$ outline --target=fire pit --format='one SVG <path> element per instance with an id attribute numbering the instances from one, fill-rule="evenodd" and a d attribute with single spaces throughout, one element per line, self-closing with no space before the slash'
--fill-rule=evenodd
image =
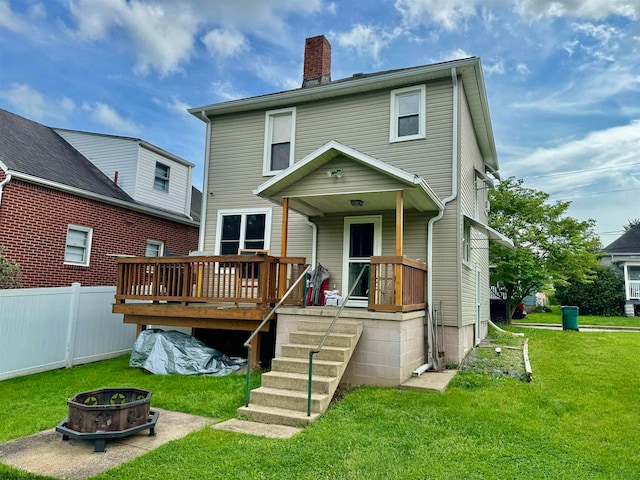
<path id="1" fill-rule="evenodd" d="M 70 438 L 77 439 L 94 440 L 94 452 L 105 452 L 105 439 L 125 437 L 146 429 L 150 429 L 150 436 L 155 436 L 155 425 L 160 413 L 150 410 L 151 391 L 132 388 L 105 388 L 77 394 L 67 401 L 69 408 L 69 414 L 56 428 L 56 432 L 64 434 L 62 438 L 65 442 Z"/>

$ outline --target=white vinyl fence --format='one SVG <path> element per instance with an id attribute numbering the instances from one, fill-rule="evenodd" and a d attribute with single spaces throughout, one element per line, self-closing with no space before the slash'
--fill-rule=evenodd
<path id="1" fill-rule="evenodd" d="M 124 325 L 122 315 L 113 314 L 110 309 L 114 301 L 115 286 L 83 287 L 77 282 L 70 287 L 0 290 L 0 380 L 115 357 L 131 350 L 135 340 L 136 325 Z"/>

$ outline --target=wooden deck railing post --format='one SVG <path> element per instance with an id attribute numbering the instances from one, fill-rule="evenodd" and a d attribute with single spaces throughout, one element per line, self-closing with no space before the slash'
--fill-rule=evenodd
<path id="1" fill-rule="evenodd" d="M 396 256 L 403 257 L 403 191 L 401 190 L 396 193 Z M 395 305 L 400 307 L 404 304 L 403 293 L 403 267 L 401 263 L 396 265 Z"/>

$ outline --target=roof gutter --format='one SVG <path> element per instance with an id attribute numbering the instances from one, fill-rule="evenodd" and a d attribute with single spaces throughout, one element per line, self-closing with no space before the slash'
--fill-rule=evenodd
<path id="1" fill-rule="evenodd" d="M 113 205 L 127 209 L 132 210 L 192 226 L 198 226 L 199 223 L 184 217 L 166 212 L 161 212 L 150 207 L 121 200 L 55 182 L 43 179 L 19 172 L 13 172 L 12 176 L 27 182 L 41 185 L 76 195 L 82 197 Z"/>
<path id="2" fill-rule="evenodd" d="M 203 169 L 203 184 L 200 220 L 198 251 L 204 251 L 206 224 L 206 215 L 209 192 L 208 193 L 209 183 L 210 153 L 211 131 L 211 121 L 207 116 L 203 109 L 200 113 L 206 124 L 206 135 L 204 156 Z"/>

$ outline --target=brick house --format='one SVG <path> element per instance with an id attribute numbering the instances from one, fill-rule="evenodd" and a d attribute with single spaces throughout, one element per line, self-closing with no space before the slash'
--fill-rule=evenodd
<path id="1" fill-rule="evenodd" d="M 87 286 L 116 284 L 116 256 L 134 256 L 185 255 L 197 248 L 201 192 L 191 187 L 191 172 L 193 164 L 139 139 L 53 129 L 0 109 L 0 247 L 5 247 L 5 255 L 21 266 L 23 287 L 43 287 L 66 286 L 75 281 Z"/>

